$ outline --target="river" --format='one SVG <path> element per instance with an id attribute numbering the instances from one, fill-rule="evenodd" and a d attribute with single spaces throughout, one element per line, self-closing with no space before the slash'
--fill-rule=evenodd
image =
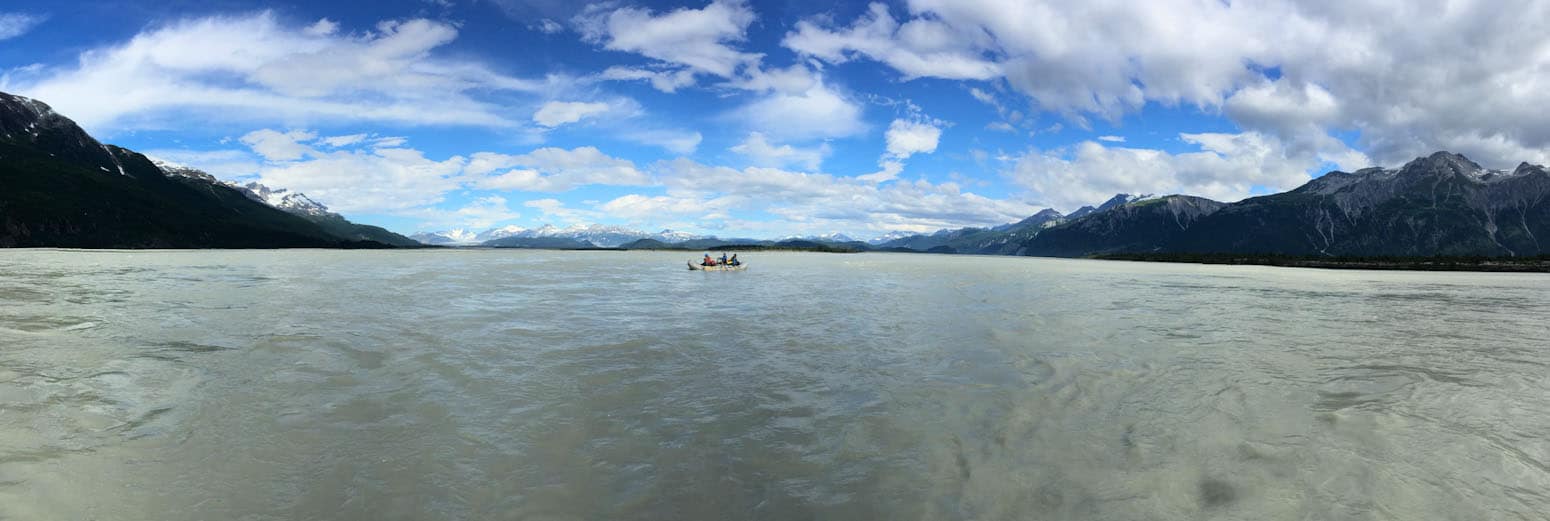
<path id="1" fill-rule="evenodd" d="M 468 250 L 406 251 L 100 251 L 0 250 L 0 520 L 508 519 L 519 520 L 942 519 L 1546 519 L 1550 496 L 1550 275 L 1346 271 L 939 255 L 744 253 L 747 272 L 688 272 L 683 253 Z"/>

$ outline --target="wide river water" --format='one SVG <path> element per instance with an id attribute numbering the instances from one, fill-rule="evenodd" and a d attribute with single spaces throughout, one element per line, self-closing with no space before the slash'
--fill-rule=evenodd
<path id="1" fill-rule="evenodd" d="M 961 519 L 1519 520 L 1550 517 L 1550 275 L 1338 271 L 1017 258 L 886 254 L 745 254 L 745 273 L 688 272 L 683 253 L 494 251 L 222 251 L 106 252 L 0 250 L 0 520 L 510 519 L 514 520 Z"/>

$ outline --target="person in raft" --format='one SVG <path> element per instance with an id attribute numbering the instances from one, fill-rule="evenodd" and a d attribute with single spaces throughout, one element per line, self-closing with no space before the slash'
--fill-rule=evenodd
<path id="1" fill-rule="evenodd" d="M 702 262 L 702 266 L 716 266 L 716 262 L 708 253 L 706 253 Z"/>
<path id="2" fill-rule="evenodd" d="M 727 265 L 728 263 L 728 257 L 726 252 L 723 252 L 719 260 L 720 265 Z"/>
<path id="3" fill-rule="evenodd" d="M 728 262 L 732 266 L 740 266 L 740 262 L 737 258 L 737 254 L 733 254 Z"/>

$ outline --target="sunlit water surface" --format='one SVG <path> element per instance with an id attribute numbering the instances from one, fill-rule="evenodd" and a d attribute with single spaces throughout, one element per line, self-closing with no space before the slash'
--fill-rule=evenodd
<path id="1" fill-rule="evenodd" d="M 0 518 L 23 520 L 361 519 L 684 520 L 763 519 L 1546 519 L 1550 498 L 1550 278 L 1542 275 L 1364 272 L 923 255 L 746 254 L 751 270 L 739 273 L 688 272 L 685 253 L 430 251 L 93 252 L 0 250 Z"/>

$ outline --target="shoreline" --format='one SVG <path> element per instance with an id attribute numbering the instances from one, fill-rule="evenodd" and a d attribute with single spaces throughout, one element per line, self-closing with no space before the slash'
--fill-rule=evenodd
<path id="1" fill-rule="evenodd" d="M 1327 258 L 1260 255 L 1212 254 L 1102 254 L 1084 257 L 1089 259 L 1215 265 L 1242 265 L 1345 270 L 1514 273 L 1550 273 L 1550 257 L 1528 257 L 1524 258 L 1502 257 L 1331 257 Z"/>
<path id="2" fill-rule="evenodd" d="M 1126 253 L 1065 257 L 975 254 L 887 250 L 865 250 L 845 248 L 819 248 L 746 245 L 728 245 L 699 249 L 671 248 L 557 248 L 423 245 L 415 247 L 356 248 L 348 247 L 212 248 L 84 248 L 62 247 L 0 247 L 0 252 L 11 251 L 145 252 L 330 250 L 337 251 L 439 251 L 480 250 L 526 250 L 592 252 L 666 252 L 683 253 L 728 251 L 745 252 L 786 252 L 848 254 L 881 253 L 982 257 L 1073 259 L 1212 265 L 1258 266 L 1344 270 L 1506 273 L 1550 273 L 1550 256 L 1521 257 L 1314 257 L 1263 255 L 1218 254 Z"/>

